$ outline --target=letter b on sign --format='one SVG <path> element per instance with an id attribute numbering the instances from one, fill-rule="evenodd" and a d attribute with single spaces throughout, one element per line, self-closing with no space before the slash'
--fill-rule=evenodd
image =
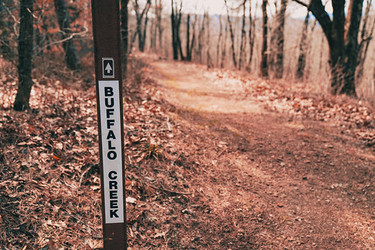
<path id="1" fill-rule="evenodd" d="M 105 96 L 107 97 L 108 96 L 113 96 L 113 88 L 111 87 L 106 87 L 104 88 L 105 92 Z"/>

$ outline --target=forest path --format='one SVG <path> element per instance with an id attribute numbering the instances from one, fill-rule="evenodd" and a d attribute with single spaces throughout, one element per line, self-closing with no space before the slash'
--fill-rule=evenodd
<path id="1" fill-rule="evenodd" d="M 203 168 L 201 174 L 195 177 L 192 188 L 205 195 L 210 207 L 214 210 L 207 217 L 207 225 L 197 227 L 200 234 L 198 238 L 212 241 L 212 248 L 229 247 L 233 249 L 260 248 L 283 249 L 375 249 L 375 187 L 373 183 L 375 161 L 373 153 L 362 147 L 354 138 L 346 136 L 328 122 L 321 122 L 310 120 L 294 120 L 286 115 L 266 111 L 257 99 L 248 95 L 248 87 L 224 78 L 219 71 L 211 70 L 192 64 L 155 60 L 149 63 L 153 69 L 152 76 L 156 81 L 164 99 L 176 108 L 173 112 L 174 118 L 186 125 L 185 134 L 180 140 L 181 146 L 187 155 L 195 155 Z"/>

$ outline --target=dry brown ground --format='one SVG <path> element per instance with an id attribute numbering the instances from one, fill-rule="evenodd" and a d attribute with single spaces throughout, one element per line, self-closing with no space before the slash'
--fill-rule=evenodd
<path id="1" fill-rule="evenodd" d="M 272 90 L 273 86 L 258 80 L 244 80 L 236 76 L 226 77 L 224 71 L 206 70 L 205 66 L 156 60 L 151 63 L 153 70 L 152 75 L 156 80 L 163 97 L 175 107 L 173 118 L 183 124 L 183 134 L 177 143 L 184 154 L 193 155 L 202 168 L 197 175 L 192 177 L 190 189 L 201 194 L 207 206 L 211 209 L 209 213 L 197 215 L 207 224 L 198 224 L 187 230 L 196 230 L 196 238 L 186 239 L 187 243 L 181 242 L 181 246 L 232 249 L 259 248 L 284 249 L 375 249 L 375 243 L 375 187 L 373 183 L 375 160 L 374 148 L 372 144 L 366 144 L 358 135 L 358 129 L 373 136 L 373 116 L 365 117 L 370 124 L 356 126 L 356 121 L 342 121 L 338 118 L 318 119 L 298 112 L 299 107 L 293 98 L 286 98 L 286 102 L 293 102 L 290 112 L 274 112 L 280 102 L 262 98 L 262 86 L 268 86 L 276 101 L 281 94 L 298 95 L 287 89 Z M 297 91 L 302 100 L 311 100 L 309 95 Z M 343 100 L 341 104 L 346 103 L 351 100 Z"/>
<path id="2" fill-rule="evenodd" d="M 375 249 L 375 187 L 373 183 L 375 160 L 375 112 L 363 101 L 328 96 L 312 91 L 314 86 L 277 81 L 266 81 L 229 71 L 212 69 L 192 64 L 170 62 L 149 57 L 130 60 L 129 80 L 126 84 L 124 99 L 128 242 L 130 249 Z M 95 89 L 79 77 L 72 79 L 60 79 L 52 69 L 49 75 L 35 76 L 30 112 L 14 112 L 10 108 L 17 87 L 14 79 L 3 73 L 0 88 L 0 245 L 3 249 L 98 249 L 102 244 Z"/>

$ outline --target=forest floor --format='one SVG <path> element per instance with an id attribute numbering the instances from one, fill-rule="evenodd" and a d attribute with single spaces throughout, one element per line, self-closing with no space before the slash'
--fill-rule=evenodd
<path id="1" fill-rule="evenodd" d="M 375 115 L 373 107 L 367 102 L 343 97 L 334 97 L 315 92 L 311 86 L 283 81 L 267 81 L 229 70 L 209 69 L 201 65 L 167 61 L 159 58 L 141 55 L 131 61 L 124 99 L 128 242 L 130 249 L 371 249 L 375 248 L 375 131 Z M 91 86 L 86 91 L 68 88 L 56 83 L 51 87 L 41 84 L 34 85 L 34 96 L 41 98 L 46 109 L 34 108 L 32 112 L 22 114 L 9 110 L 3 94 L 0 112 L 1 147 L 0 158 L 0 229 L 0 245 L 7 248 L 42 249 L 68 248 L 93 249 L 101 247 L 100 203 L 96 122 L 95 89 Z M 2 88 L 15 85 L 6 79 Z"/>

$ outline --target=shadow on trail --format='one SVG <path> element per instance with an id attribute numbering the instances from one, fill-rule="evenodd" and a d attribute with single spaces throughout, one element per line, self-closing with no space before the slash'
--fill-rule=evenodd
<path id="1" fill-rule="evenodd" d="M 176 113 L 193 128 L 192 134 L 204 153 L 200 158 L 210 166 L 206 171 L 206 186 L 212 206 L 220 213 L 236 221 L 237 227 L 257 237 L 256 246 L 308 246 L 312 247 L 332 245 L 339 247 L 373 246 L 371 235 L 374 229 L 371 221 L 375 221 L 370 208 L 375 205 L 374 194 L 375 189 L 371 182 L 375 173 L 370 161 L 348 154 L 347 140 L 338 141 L 339 136 L 321 123 L 309 121 L 295 122 L 276 114 L 232 114 L 181 109 L 177 108 Z M 241 221 L 234 218 L 245 218 Z M 259 215 L 263 218 L 258 220 Z"/>
<path id="2" fill-rule="evenodd" d="M 213 214 L 225 221 L 230 221 L 235 234 L 250 236 L 253 240 L 251 244 L 257 248 L 374 248 L 375 218 L 373 208 L 375 204 L 375 187 L 371 181 L 375 175 L 374 163 L 370 158 L 362 157 L 359 153 L 359 146 L 355 141 L 340 134 L 338 130 L 326 123 L 309 120 L 295 121 L 282 114 L 266 112 L 255 99 L 248 98 L 238 99 L 234 94 L 216 95 L 222 90 L 194 72 L 194 68 L 189 66 L 154 62 L 153 66 L 169 73 L 161 77 L 156 76 L 159 90 L 163 92 L 164 99 L 175 107 L 176 118 L 184 124 L 184 137 L 181 142 L 189 153 L 201 162 L 202 173 L 194 180 L 194 186 L 204 194 L 213 211 L 207 219 L 212 219 Z M 223 239 L 232 238 L 225 246 L 238 249 L 242 247 L 238 238 L 221 230 L 216 231 Z M 189 75 L 189 86 L 185 80 Z"/>

